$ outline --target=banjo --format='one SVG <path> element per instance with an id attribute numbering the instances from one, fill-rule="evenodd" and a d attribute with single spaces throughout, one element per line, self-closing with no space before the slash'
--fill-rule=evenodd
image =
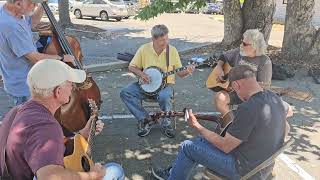
<path id="1" fill-rule="evenodd" d="M 150 66 L 152 67 L 145 68 L 143 72 L 150 77 L 150 83 L 143 83 L 143 82 L 142 78 L 141 80 L 140 78 L 138 83 L 140 87 L 144 93 L 145 94 L 149 96 L 154 96 L 158 94 L 158 92 L 166 86 L 166 78 L 171 75 L 175 74 L 175 73 L 183 71 L 187 69 L 187 65 L 180 68 L 167 72 L 163 72 L 160 68 L 155 66 Z M 216 59 L 211 57 L 205 60 L 201 58 L 199 58 L 195 59 L 188 63 L 188 65 L 193 65 L 198 66 L 203 65 L 205 64 L 209 66 L 213 66 L 213 61 Z"/>

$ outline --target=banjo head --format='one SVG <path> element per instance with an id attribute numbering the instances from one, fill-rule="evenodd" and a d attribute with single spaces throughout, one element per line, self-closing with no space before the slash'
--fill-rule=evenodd
<path id="1" fill-rule="evenodd" d="M 156 92 L 162 85 L 163 80 L 162 76 L 162 72 L 160 68 L 156 67 L 150 67 L 146 69 L 143 72 L 149 76 L 151 80 L 152 81 L 148 84 L 142 84 L 141 87 L 145 92 L 150 93 Z"/>

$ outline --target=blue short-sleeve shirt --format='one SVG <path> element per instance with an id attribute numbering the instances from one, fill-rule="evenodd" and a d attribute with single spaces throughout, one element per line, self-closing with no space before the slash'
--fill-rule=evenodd
<path id="1" fill-rule="evenodd" d="M 37 51 L 36 47 L 34 43 L 31 28 L 31 17 L 26 16 L 21 19 L 19 19 L 13 16 L 2 6 L 0 9 L 0 68 L 2 72 L 2 76 L 3 78 L 5 91 L 9 94 L 13 96 L 30 96 L 29 89 L 26 82 L 28 73 L 32 65 L 30 61 L 26 59 L 25 55 L 29 53 Z"/>

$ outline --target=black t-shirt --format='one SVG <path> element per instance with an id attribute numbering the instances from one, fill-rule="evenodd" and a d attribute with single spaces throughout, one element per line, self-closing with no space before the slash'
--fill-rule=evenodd
<path id="1" fill-rule="evenodd" d="M 268 158 L 282 146 L 284 141 L 286 110 L 286 106 L 279 96 L 270 91 L 262 91 L 255 94 L 247 101 L 241 104 L 235 113 L 235 118 L 233 122 L 230 126 L 227 132 L 238 139 L 242 140 L 241 144 L 231 152 L 235 156 L 237 163 L 237 168 L 240 175 L 244 175 Z"/>

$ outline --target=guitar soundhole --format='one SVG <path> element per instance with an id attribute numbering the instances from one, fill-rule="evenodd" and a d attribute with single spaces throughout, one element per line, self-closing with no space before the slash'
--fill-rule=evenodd
<path id="1" fill-rule="evenodd" d="M 81 163 L 84 171 L 87 172 L 91 171 L 90 170 L 90 166 L 89 161 L 84 155 L 81 159 Z"/>

